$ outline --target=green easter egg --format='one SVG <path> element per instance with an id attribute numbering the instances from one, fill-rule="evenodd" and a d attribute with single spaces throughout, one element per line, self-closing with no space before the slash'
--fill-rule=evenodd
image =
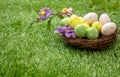
<path id="1" fill-rule="evenodd" d="M 75 33 L 77 37 L 84 37 L 86 33 L 86 27 L 84 25 L 80 24 L 78 24 L 74 29 Z"/>
<path id="2" fill-rule="evenodd" d="M 69 25 L 70 18 L 65 18 L 61 20 L 61 24 L 64 25 Z"/>
<path id="3" fill-rule="evenodd" d="M 96 28 L 92 28 L 92 27 L 88 29 L 87 30 L 87 38 L 90 39 L 94 40 L 97 39 L 99 34 Z"/>

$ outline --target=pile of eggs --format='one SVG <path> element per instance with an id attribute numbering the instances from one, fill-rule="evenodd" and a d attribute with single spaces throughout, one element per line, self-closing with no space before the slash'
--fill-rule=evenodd
<path id="1" fill-rule="evenodd" d="M 89 39 L 94 39 L 92 40 L 99 38 L 99 34 L 101 34 L 105 36 L 108 36 L 112 34 L 116 31 L 117 27 L 115 23 L 113 22 L 111 22 L 111 20 L 108 14 L 101 14 L 98 20 L 98 15 L 96 13 L 92 12 L 91 12 L 87 14 L 83 17 L 80 17 L 76 15 L 72 15 L 69 17 L 64 18 L 61 20 L 61 24 L 64 25 L 68 25 L 73 28 L 75 33 L 77 37 L 81 38 L 83 37 L 87 37 Z"/>

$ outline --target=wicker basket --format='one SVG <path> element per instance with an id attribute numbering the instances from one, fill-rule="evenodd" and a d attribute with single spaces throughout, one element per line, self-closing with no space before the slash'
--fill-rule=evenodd
<path id="1" fill-rule="evenodd" d="M 100 35 L 98 39 L 94 40 L 90 40 L 86 38 L 81 38 L 83 39 L 77 38 L 67 38 L 63 36 L 63 41 L 64 41 L 68 44 L 75 47 L 89 50 L 100 50 L 108 48 L 116 39 L 118 34 L 118 28 L 115 33 L 109 36 L 104 36 Z"/>

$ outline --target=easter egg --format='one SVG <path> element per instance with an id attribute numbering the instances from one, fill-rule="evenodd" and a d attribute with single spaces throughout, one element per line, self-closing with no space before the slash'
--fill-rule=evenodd
<path id="1" fill-rule="evenodd" d="M 75 28 L 76 25 L 81 24 L 80 18 L 76 15 L 71 15 L 70 20 L 70 26 L 73 28 Z"/>
<path id="2" fill-rule="evenodd" d="M 96 28 L 92 28 L 92 27 L 88 29 L 87 30 L 87 38 L 93 40 L 97 39 L 99 34 Z"/>
<path id="3" fill-rule="evenodd" d="M 103 25 L 111 21 L 111 20 L 108 14 L 102 14 L 99 19 L 99 23 L 100 21 L 102 24 Z"/>
<path id="4" fill-rule="evenodd" d="M 69 25 L 70 19 L 71 18 L 65 18 L 61 20 L 61 24 L 64 25 Z"/>
<path id="5" fill-rule="evenodd" d="M 107 36 L 112 34 L 116 31 L 117 27 L 115 23 L 111 22 L 107 22 L 109 23 L 104 24 L 101 29 L 101 33 L 102 35 L 106 35 Z"/>
<path id="6" fill-rule="evenodd" d="M 86 14 L 84 17 L 85 22 L 89 24 L 90 25 L 94 22 L 98 20 L 98 15 L 95 13 L 93 12 L 89 12 L 91 13 Z"/>
<path id="7" fill-rule="evenodd" d="M 99 33 L 101 30 L 102 24 L 99 22 L 97 21 L 93 23 L 91 27 L 93 27 L 97 29 Z"/>
<path id="8" fill-rule="evenodd" d="M 82 17 L 79 17 L 81 23 L 82 25 L 85 21 Z"/>
<path id="9" fill-rule="evenodd" d="M 86 30 L 90 28 L 90 27 L 87 23 L 83 23 L 83 24 L 86 28 Z"/>
<path id="10" fill-rule="evenodd" d="M 84 37 L 86 33 L 86 27 L 84 25 L 80 24 L 78 24 L 74 29 L 75 33 L 77 37 Z"/>

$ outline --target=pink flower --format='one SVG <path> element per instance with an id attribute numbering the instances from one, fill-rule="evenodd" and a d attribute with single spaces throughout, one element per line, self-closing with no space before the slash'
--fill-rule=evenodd
<path id="1" fill-rule="evenodd" d="M 67 8 L 63 8 L 62 12 L 62 16 L 70 16 L 72 14 L 73 10 L 72 8 L 68 8 L 67 10 Z"/>

